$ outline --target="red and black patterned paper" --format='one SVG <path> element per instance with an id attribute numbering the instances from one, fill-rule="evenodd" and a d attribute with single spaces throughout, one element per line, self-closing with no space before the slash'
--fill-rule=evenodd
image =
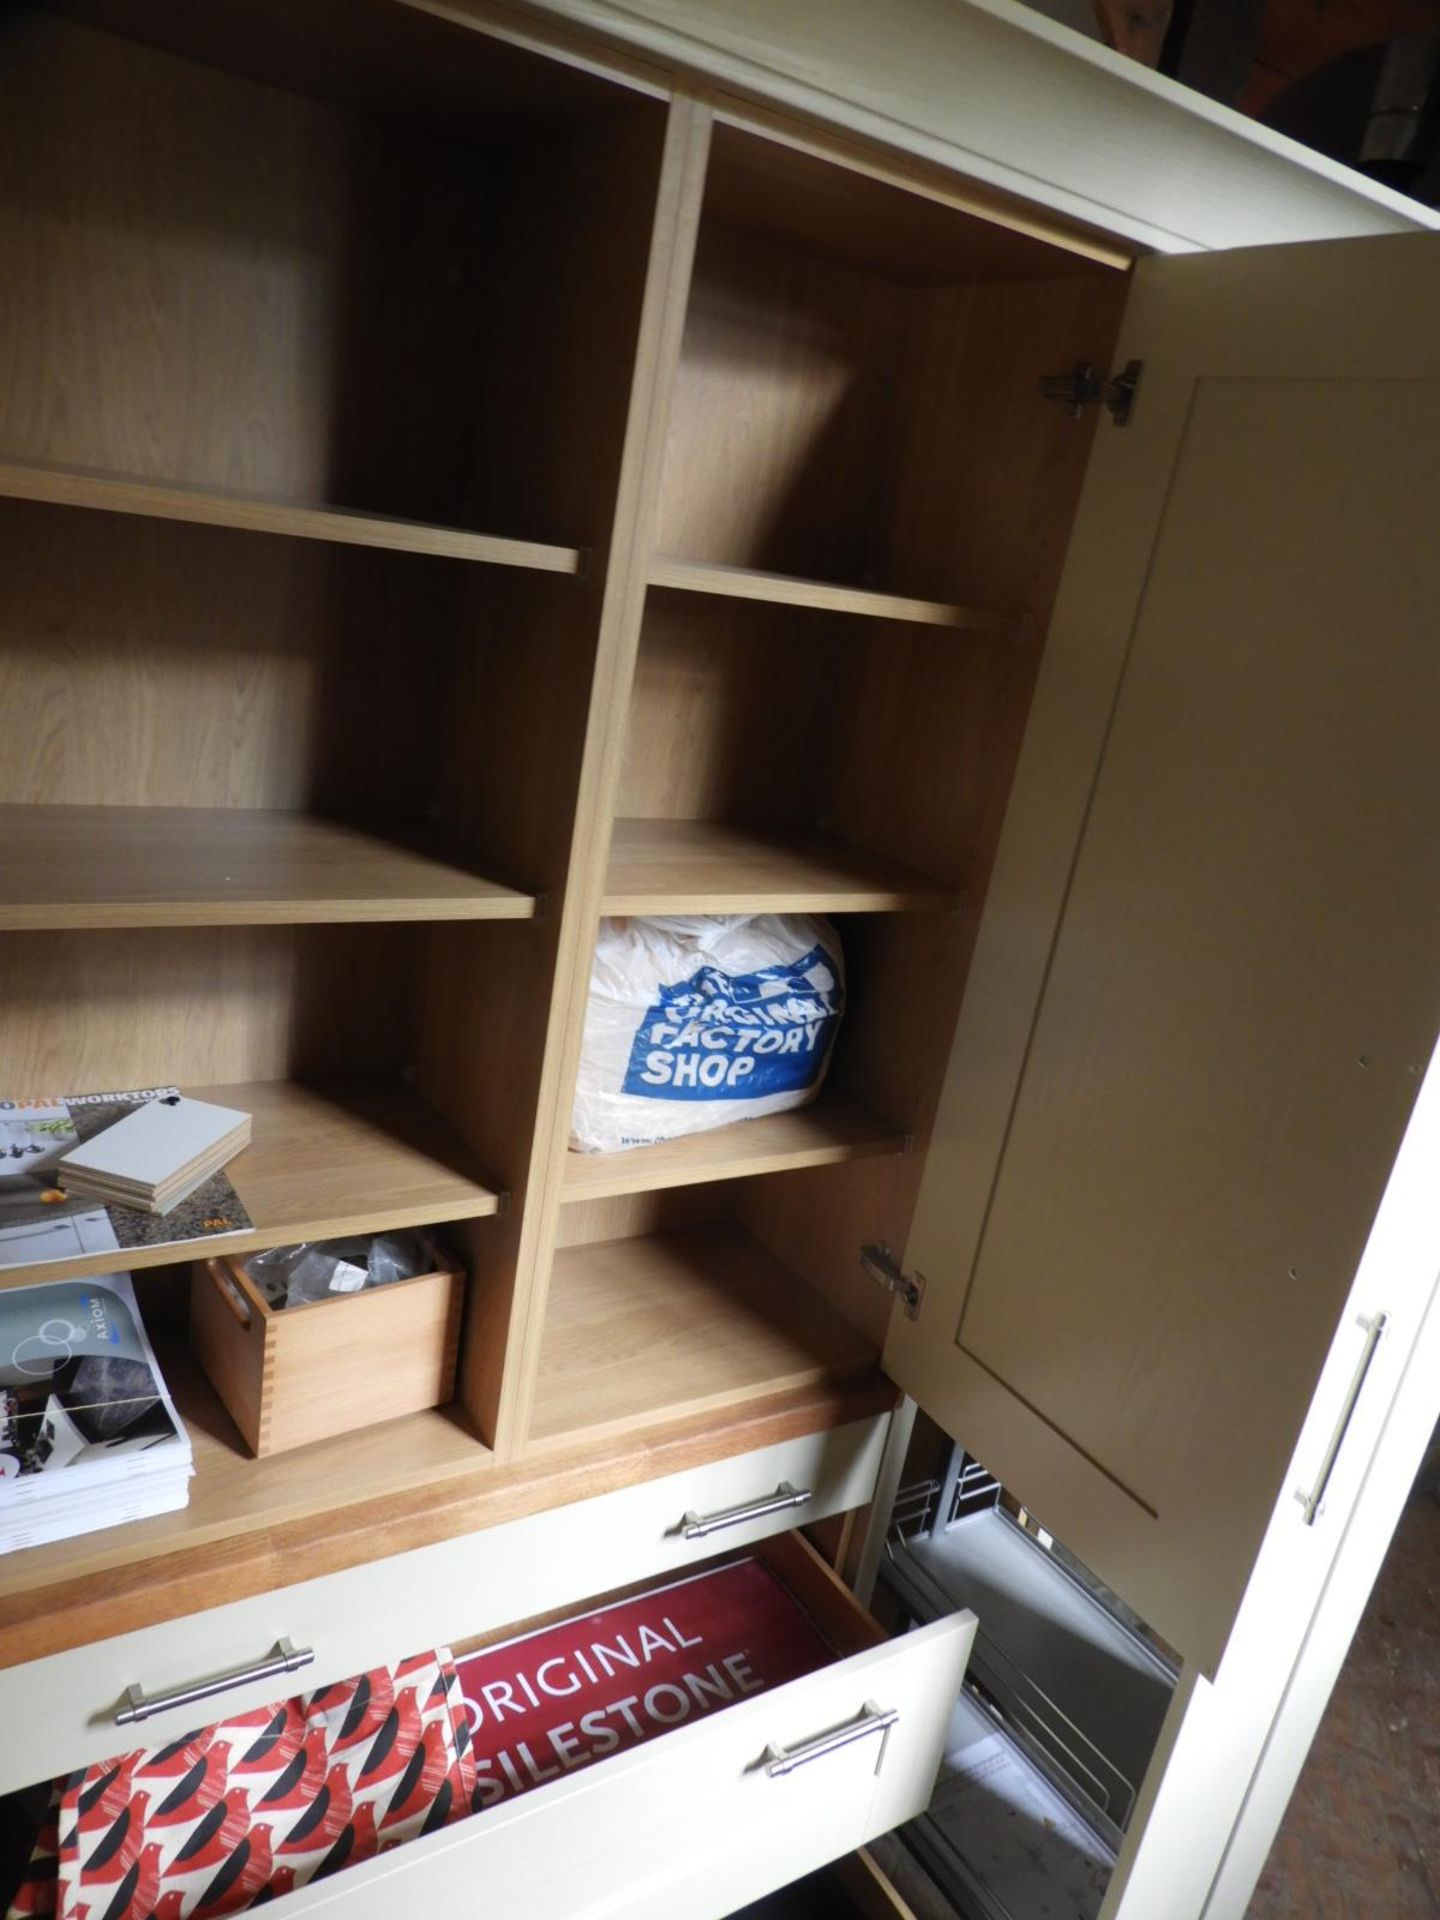
<path id="1" fill-rule="evenodd" d="M 467 1813 L 475 1789 L 466 1717 L 458 1703 L 455 1670 L 447 1654 L 427 1654 L 316 1693 L 218 1723 L 162 1748 L 135 1750 L 71 1776 L 61 1787 L 56 1825 L 39 1838 L 32 1866 L 11 1910 L 11 1920 L 52 1913 L 60 1920 L 206 1920 L 256 1905 Z"/>
<path id="2" fill-rule="evenodd" d="M 133 1750 L 56 1783 L 56 1799 L 6 1920 L 205 1920 L 267 1903 L 290 1890 L 827 1664 L 832 1652 L 788 1590 L 759 1561 L 744 1560 L 486 1650 L 455 1664 L 445 1650 L 204 1728 L 164 1748 Z"/>

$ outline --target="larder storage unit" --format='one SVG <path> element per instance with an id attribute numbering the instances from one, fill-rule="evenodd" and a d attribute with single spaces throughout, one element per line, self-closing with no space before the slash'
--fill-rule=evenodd
<path id="1" fill-rule="evenodd" d="M 443 1224 L 469 1275 L 453 1404 L 252 1461 L 185 1354 L 181 1250 L 150 1247 L 132 1262 L 196 1449 L 185 1512 L 11 1557 L 0 1569 L 2 1789 L 106 1757 L 133 1687 L 157 1743 L 193 1727 L 197 1683 L 240 1712 L 274 1699 L 282 1640 L 315 1685 L 698 1565 L 722 1546 L 773 1551 L 837 1649 L 833 1668 L 288 1897 L 292 1906 L 378 1915 L 411 1898 L 468 1911 L 719 1915 L 925 1812 L 919 1850 L 985 1912 L 984 1876 L 947 1821 L 972 1750 L 992 1739 L 1095 1840 L 1091 1893 L 1104 1920 L 1224 1913 L 1223 1870 L 1358 1503 L 1398 1500 L 1435 1277 L 1433 1024 L 1433 500 L 1440 443 L 1440 257 L 1423 237 L 1137 264 L 1134 244 L 503 11 L 380 0 L 153 9 L 139 0 L 67 0 L 0 20 L 0 540 L 0 1092 L 175 1082 L 253 1113 L 254 1143 L 233 1170 L 253 1227 L 205 1243 L 222 1253 L 389 1226 Z M 826 1087 L 812 1107 L 624 1154 L 569 1154 L 567 1117 L 600 914 L 828 913 L 845 942 L 848 1005 Z M 967 1516 L 941 1486 L 924 1541 L 892 1528 L 888 1503 L 941 1431 L 1007 1490 Z M 802 1524 L 865 1597 L 925 1626 L 888 1643 L 794 1530 Z M 1144 365 L 1103 421 L 1075 370 Z M 0 1284 L 101 1270 L 44 1245 Z M 905 1472 L 914 1399 L 931 1419 Z"/>
<path id="2" fill-rule="evenodd" d="M 963 1690 L 952 1711 L 939 1780 L 926 1812 L 884 1848 L 886 1864 L 902 1884 L 922 1870 L 965 1911 L 1000 1920 L 1015 1914 L 1061 1912 L 1092 1916 L 1100 1909 L 1175 1692 L 1179 1672 L 1173 1654 L 1022 1509 L 1015 1511 L 993 1475 L 952 1446 L 930 1477 L 907 1482 L 894 1499 L 877 1603 L 913 1626 L 969 1608 L 979 1620 Z"/>

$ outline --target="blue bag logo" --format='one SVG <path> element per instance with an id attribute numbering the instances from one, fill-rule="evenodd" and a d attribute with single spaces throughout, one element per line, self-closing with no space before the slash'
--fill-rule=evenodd
<path id="1" fill-rule="evenodd" d="M 818 1080 L 844 1003 L 839 971 L 821 944 L 799 960 L 743 975 L 730 975 L 712 965 L 703 966 L 685 981 L 661 987 L 659 1001 L 647 1010 L 636 1032 L 623 1085 L 625 1094 L 665 1100 L 754 1099 L 810 1087 Z"/>

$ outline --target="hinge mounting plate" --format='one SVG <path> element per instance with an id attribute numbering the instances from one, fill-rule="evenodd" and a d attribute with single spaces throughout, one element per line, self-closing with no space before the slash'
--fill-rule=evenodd
<path id="1" fill-rule="evenodd" d="M 1039 391 L 1043 397 L 1064 405 L 1074 418 L 1081 418 L 1086 407 L 1103 404 L 1117 426 L 1125 426 L 1129 421 L 1144 368 L 1142 360 L 1131 359 L 1121 371 L 1106 379 L 1098 376 L 1092 364 L 1079 363 L 1067 373 L 1041 377 Z"/>
<path id="2" fill-rule="evenodd" d="M 882 1242 L 863 1245 L 860 1251 L 861 1267 L 875 1283 L 903 1301 L 907 1317 L 913 1320 L 918 1318 L 926 1284 L 923 1274 L 906 1274 L 888 1245 Z"/>

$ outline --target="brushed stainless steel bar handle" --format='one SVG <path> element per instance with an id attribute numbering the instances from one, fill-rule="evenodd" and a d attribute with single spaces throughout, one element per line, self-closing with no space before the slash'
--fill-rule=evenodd
<path id="1" fill-rule="evenodd" d="M 689 1540 L 701 1538 L 722 1530 L 808 1503 L 813 1496 L 810 1489 L 797 1489 L 787 1481 L 782 1481 L 772 1495 L 706 1516 L 699 1516 L 691 1509 L 682 1516 L 681 1527 L 683 1538 Z"/>
<path id="2" fill-rule="evenodd" d="M 781 1777 L 865 1738 L 878 1734 L 886 1736 L 899 1720 L 898 1709 L 882 1710 L 872 1701 L 867 1701 L 855 1720 L 792 1748 L 784 1749 L 768 1746 L 765 1753 L 767 1777 Z M 884 1752 L 883 1740 L 875 1771 L 879 1771 Z"/>
<path id="3" fill-rule="evenodd" d="M 276 1641 L 274 1651 L 263 1659 L 199 1682 L 149 1697 L 138 1684 L 132 1684 L 126 1691 L 126 1704 L 115 1712 L 115 1725 L 132 1725 L 172 1709 L 189 1706 L 240 1686 L 294 1672 L 312 1663 L 315 1657 L 313 1648 L 296 1648 L 287 1636 Z"/>
<path id="4" fill-rule="evenodd" d="M 1366 1339 L 1313 1487 L 1309 1492 L 1297 1488 L 1295 1497 L 1304 1507 L 1303 1523 L 1312 1527 L 1316 1520 L 1377 1349 L 1388 1323 L 1388 1314 L 1379 1311 L 1374 1317 L 1357 1316 L 1357 1325 L 1366 1331 Z"/>

